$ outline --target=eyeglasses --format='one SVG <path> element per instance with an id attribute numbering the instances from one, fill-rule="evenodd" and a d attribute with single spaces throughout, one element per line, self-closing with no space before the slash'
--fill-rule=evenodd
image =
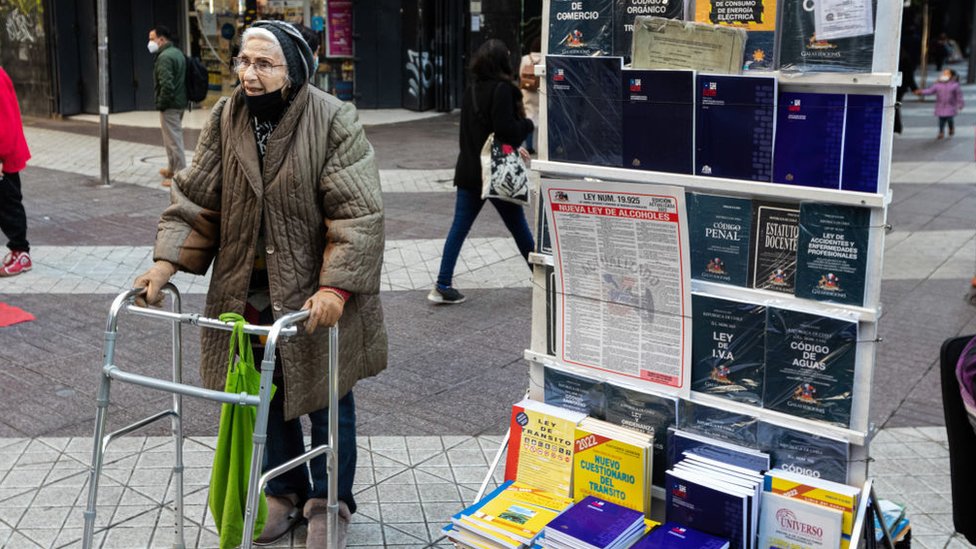
<path id="1" fill-rule="evenodd" d="M 257 74 L 265 76 L 270 76 L 273 72 L 275 68 L 287 66 L 284 64 L 280 64 L 276 65 L 263 60 L 253 61 L 245 57 L 233 57 L 233 67 L 234 71 L 239 73 L 247 70 L 248 68 L 253 66 Z"/>

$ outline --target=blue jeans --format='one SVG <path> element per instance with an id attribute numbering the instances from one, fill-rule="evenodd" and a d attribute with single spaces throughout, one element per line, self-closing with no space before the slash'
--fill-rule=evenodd
<path id="1" fill-rule="evenodd" d="M 281 381 L 277 378 L 276 384 L 279 388 L 272 400 L 269 414 L 266 450 L 264 458 L 263 471 L 276 467 L 305 452 L 301 422 L 299 417 L 285 422 L 283 408 L 283 393 Z M 353 486 L 357 460 L 355 405 L 352 390 L 338 401 L 338 500 L 345 501 L 351 512 L 355 512 L 356 506 L 353 495 Z M 312 498 L 326 498 L 328 494 L 327 459 L 324 455 L 311 460 L 306 466 L 297 467 L 269 481 L 265 490 L 266 494 L 280 496 L 297 493 L 301 501 Z M 328 407 L 307 414 L 311 423 L 311 447 L 328 444 Z M 255 349 L 255 363 L 259 364 L 263 357 L 259 349 Z M 309 479 L 309 471 L 311 471 L 311 485 Z"/>
<path id="2" fill-rule="evenodd" d="M 451 287 L 454 271 L 461 248 L 486 200 L 482 199 L 479 192 L 458 187 L 457 192 L 454 218 L 444 246 L 437 283 L 440 287 Z M 525 216 L 522 206 L 509 202 L 493 199 L 489 200 L 498 212 L 506 226 L 514 238 L 521 254 L 526 260 L 534 247 L 534 241 Z"/>

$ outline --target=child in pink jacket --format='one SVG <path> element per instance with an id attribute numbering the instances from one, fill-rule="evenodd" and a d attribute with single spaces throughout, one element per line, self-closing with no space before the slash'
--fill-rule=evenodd
<path id="1" fill-rule="evenodd" d="M 945 126 L 948 125 L 950 137 L 954 135 L 954 118 L 964 106 L 963 96 L 956 71 L 947 68 L 933 85 L 925 89 L 915 91 L 915 95 L 935 95 L 936 99 L 935 108 L 935 114 L 939 119 L 939 131 L 937 139 L 944 139 Z"/>

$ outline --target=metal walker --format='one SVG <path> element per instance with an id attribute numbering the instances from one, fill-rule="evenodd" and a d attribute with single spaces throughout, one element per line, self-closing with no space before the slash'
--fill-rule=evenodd
<path id="1" fill-rule="evenodd" d="M 323 454 L 327 455 L 328 487 L 328 547 L 338 547 L 337 455 L 338 403 L 338 327 L 329 327 L 329 423 L 328 444 L 316 447 L 262 475 L 260 470 L 264 455 L 276 348 L 279 338 L 298 334 L 296 324 L 308 318 L 310 312 L 302 311 L 286 314 L 270 326 L 245 325 L 244 333 L 267 336 L 264 358 L 260 366 L 261 378 L 258 396 L 210 390 L 182 383 L 182 325 L 187 324 L 204 328 L 231 331 L 234 324 L 182 311 L 180 293 L 174 285 L 168 284 L 162 289 L 172 297 L 172 311 L 166 311 L 136 306 L 132 301 L 146 290 L 137 288 L 121 293 L 113 301 L 106 324 L 101 380 L 97 396 L 97 406 L 87 503 L 82 544 L 84 549 L 92 548 L 95 525 L 98 486 L 106 448 L 113 440 L 167 417 L 171 418 L 175 452 L 175 464 L 173 469 L 175 529 L 174 548 L 186 549 L 183 512 L 182 397 L 189 396 L 217 402 L 257 407 L 257 416 L 254 430 L 252 457 L 249 474 L 242 549 L 252 548 L 259 495 L 268 481 Z M 172 381 L 123 371 L 114 363 L 119 314 L 123 311 L 137 315 L 172 322 Z M 105 430 L 112 381 L 129 383 L 174 394 L 172 407 L 107 434 Z"/>

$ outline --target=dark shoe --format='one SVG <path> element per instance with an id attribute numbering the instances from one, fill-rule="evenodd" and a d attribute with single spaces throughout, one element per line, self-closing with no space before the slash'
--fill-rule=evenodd
<path id="1" fill-rule="evenodd" d="M 264 528 L 258 538 L 254 540 L 254 545 L 268 545 L 273 544 L 293 529 L 301 518 L 301 511 L 297 505 L 298 497 L 295 493 L 284 496 L 267 496 L 268 513 Z"/>
<path id="2" fill-rule="evenodd" d="M 954 136 L 955 131 L 954 128 L 950 128 L 949 131 L 949 135 L 950 137 Z"/>
<path id="3" fill-rule="evenodd" d="M 436 285 L 430 292 L 427 297 L 430 302 L 441 304 L 455 304 L 464 302 L 467 298 L 453 287 L 449 287 L 443 288 L 438 285 Z"/>
<path id="4" fill-rule="evenodd" d="M 312 498 L 307 501 L 304 508 L 304 514 L 308 523 L 306 541 L 306 549 L 333 549 L 328 547 L 328 509 L 327 500 L 323 498 Z M 351 514 L 346 502 L 338 501 L 338 549 L 345 549 L 347 541 L 348 530 L 351 519 Z"/>

